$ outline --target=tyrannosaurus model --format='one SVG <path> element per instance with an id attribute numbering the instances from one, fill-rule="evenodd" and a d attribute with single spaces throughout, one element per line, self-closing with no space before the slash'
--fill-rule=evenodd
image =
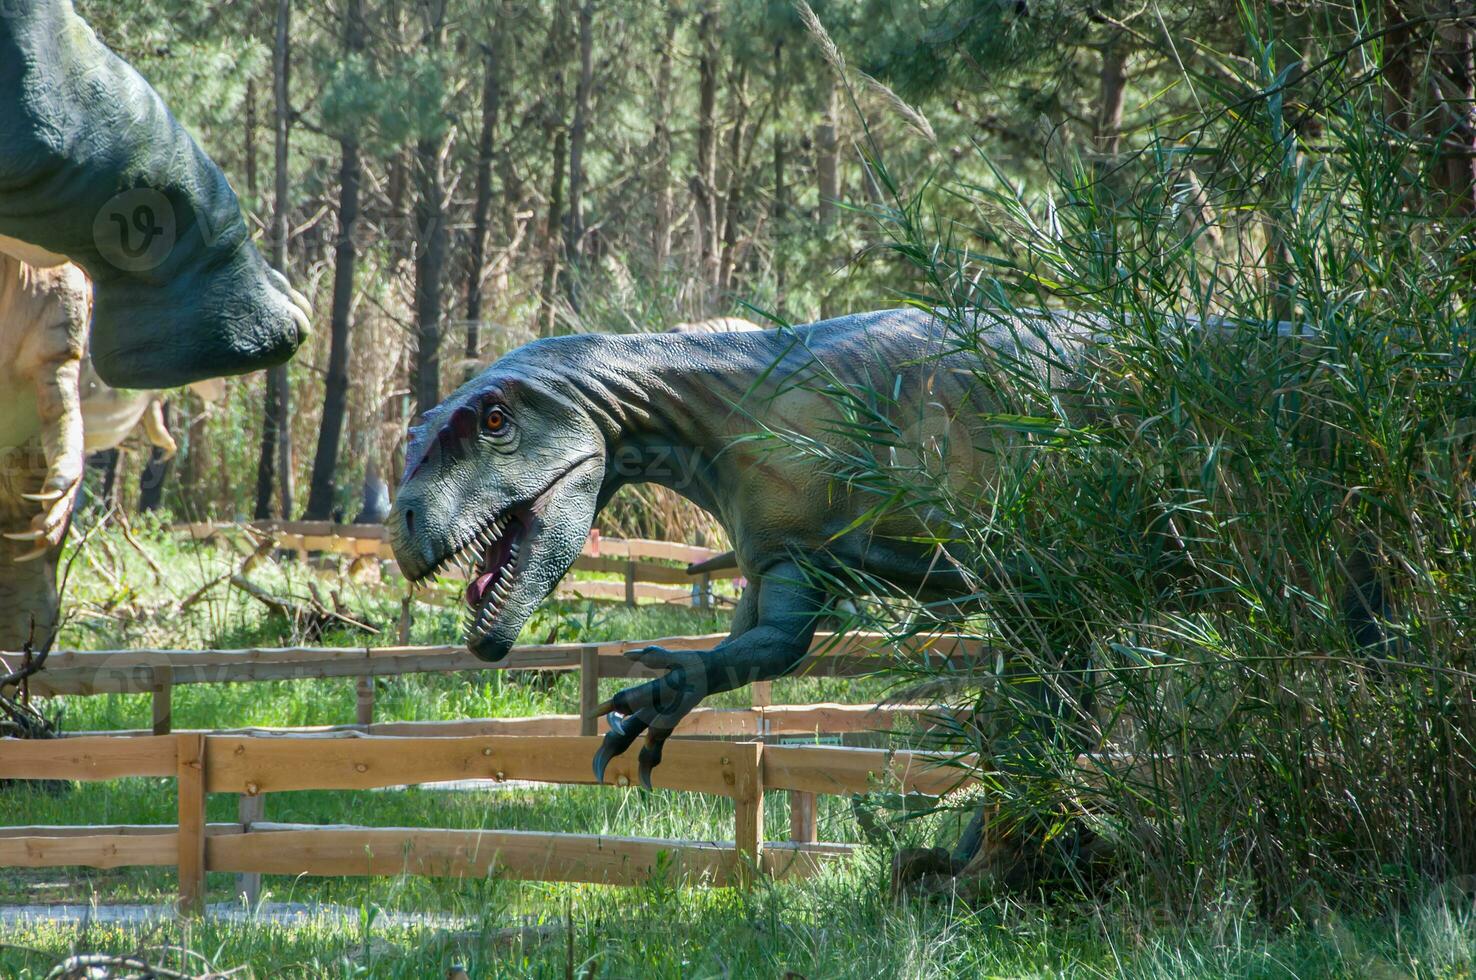
<path id="1" fill-rule="evenodd" d="M 924 544 L 929 512 L 888 517 L 879 524 L 862 520 L 876 498 L 838 486 L 814 459 L 776 451 L 746 437 L 763 428 L 826 439 L 827 422 L 841 424 L 836 408 L 818 389 L 838 383 L 852 390 L 893 393 L 884 409 L 901 431 L 932 432 L 962 425 L 956 440 L 981 447 L 994 438 L 980 420 L 1000 410 L 976 381 L 977 357 L 955 352 L 944 324 L 925 312 L 904 310 L 851 316 L 800 328 L 723 334 L 583 335 L 540 340 L 507 354 L 429 413 L 413 434 L 404 478 L 388 522 L 395 554 L 407 578 L 420 581 L 455 563 L 469 570 L 467 644 L 479 656 L 492 662 L 505 656 L 534 607 L 549 594 L 579 553 L 596 513 L 622 485 L 644 481 L 662 483 L 714 514 L 727 530 L 748 585 L 736 606 L 730 636 L 710 652 L 642 651 L 635 658 L 667 675 L 622 692 L 601 708 L 611 714 L 611 729 L 595 763 L 597 773 L 645 732 L 639 772 L 647 780 L 677 722 L 706 696 L 785 674 L 805 657 L 826 596 L 806 579 L 805 562 L 871 574 L 916 595 L 957 596 L 967 577 Z M 1003 320 L 984 328 L 989 345 L 1032 370 L 1069 376 L 1083 330 L 1043 319 L 1041 329 L 1012 331 Z M 979 461 L 956 478 L 982 480 L 989 455 L 959 452 L 958 462 Z M 1044 377 L 1056 389 L 1065 381 Z"/>
<path id="2" fill-rule="evenodd" d="M 503 357 L 431 411 L 412 432 L 405 474 L 387 524 L 396 557 L 407 579 L 420 581 L 458 564 L 468 573 L 466 645 L 485 661 L 504 658 L 536 605 L 550 593 L 579 554 L 597 512 L 627 482 L 655 482 L 672 488 L 716 516 L 727 531 L 747 586 L 735 608 L 730 635 L 709 652 L 646 647 L 631 656 L 664 676 L 622 691 L 598 709 L 611 723 L 594 763 L 596 777 L 645 732 L 638 773 L 645 784 L 680 719 L 707 696 L 784 675 L 804 660 L 829 595 L 862 581 L 946 607 L 977 592 L 982 576 L 935 546 L 950 515 L 923 498 L 884 508 L 873 489 L 848 483 L 845 462 L 859 452 L 915 453 L 932 441 L 953 491 L 986 500 L 1018 432 L 999 418 L 1019 418 L 1005 371 L 1078 424 L 1110 408 L 1093 402 L 1094 377 L 1120 374 L 1108 322 L 1089 314 L 977 311 L 955 323 L 916 309 L 847 316 L 802 327 L 726 334 L 580 335 L 538 340 Z M 1357 643 L 1378 642 L 1382 600 L 1355 580 L 1344 608 Z M 1183 319 L 1190 334 L 1267 332 L 1267 326 Z M 958 868 L 977 852 L 983 825 L 980 810 L 949 861 Z M 992 567 L 984 580 L 1008 588 L 1028 581 L 1029 570 Z M 1297 327 L 1282 322 L 1269 335 L 1295 338 Z M 857 439 L 858 428 L 892 438 Z M 859 468 L 888 463 L 886 454 Z"/>

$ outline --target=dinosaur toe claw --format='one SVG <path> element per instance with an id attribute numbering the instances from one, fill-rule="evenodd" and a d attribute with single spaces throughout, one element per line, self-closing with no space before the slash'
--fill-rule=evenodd
<path id="1" fill-rule="evenodd" d="M 44 556 L 50 549 L 50 545 L 44 542 L 22 555 L 13 558 L 14 563 L 24 563 L 36 560 Z"/>

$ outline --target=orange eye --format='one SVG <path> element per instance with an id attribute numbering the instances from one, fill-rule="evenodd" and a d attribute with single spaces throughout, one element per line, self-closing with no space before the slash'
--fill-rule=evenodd
<path id="1" fill-rule="evenodd" d="M 484 423 L 486 429 L 490 434 L 497 435 L 502 433 L 507 428 L 507 418 L 502 408 L 498 406 L 492 406 L 487 411 Z"/>

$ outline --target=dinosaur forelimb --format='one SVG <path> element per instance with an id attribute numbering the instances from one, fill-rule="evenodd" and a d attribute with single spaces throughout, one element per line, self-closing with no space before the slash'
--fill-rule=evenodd
<path id="1" fill-rule="evenodd" d="M 816 592 L 802 582 L 798 568 L 785 562 L 750 585 L 735 615 L 734 633 L 711 651 L 674 651 L 653 645 L 626 655 L 645 667 L 668 671 L 664 676 L 624 690 L 596 708 L 594 715 L 608 715 L 610 728 L 594 760 L 594 774 L 601 783 L 608 762 L 628 749 L 644 731 L 647 739 L 639 754 L 639 779 L 650 789 L 652 769 L 660 763 L 665 743 L 682 719 L 708 696 L 787 674 L 807 656 L 815 625 L 818 603 Z M 746 620 L 750 615 L 757 620 L 750 628 Z"/>

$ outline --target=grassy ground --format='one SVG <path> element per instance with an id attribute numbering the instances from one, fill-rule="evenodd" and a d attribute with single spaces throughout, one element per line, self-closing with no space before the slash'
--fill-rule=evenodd
<path id="1" fill-rule="evenodd" d="M 434 977 L 461 961 L 473 976 L 746 977 L 1116 976 L 1469 976 L 1476 959 L 1476 918 L 1438 903 L 1380 922 L 1319 922 L 1300 930 L 1269 932 L 1235 904 L 1187 930 L 1154 919 L 1139 902 L 1078 907 L 999 901 L 969 912 L 939 903 L 896 904 L 888 897 L 888 847 L 869 843 L 858 860 L 810 882 L 759 887 L 754 893 L 411 878 L 264 878 L 265 899 L 346 906 L 294 928 L 206 921 L 147 929 L 25 926 L 0 937 L 0 977 L 42 977 L 70 948 L 122 952 L 153 944 L 180 944 L 207 954 L 221 967 L 249 965 L 255 977 Z M 316 823 L 576 831 L 701 839 L 731 838 L 732 803 L 696 795 L 611 788 L 572 788 L 277 794 L 268 803 L 268 819 Z M 62 639 L 63 647 L 268 645 L 294 641 L 287 623 L 265 617 L 256 602 L 223 586 L 181 615 L 178 602 L 237 561 L 227 553 L 146 533 L 143 545 L 164 573 L 157 582 L 140 555 L 111 533 L 94 541 L 74 566 L 69 593 L 75 615 Z M 573 676 L 518 679 L 491 671 L 469 676 L 427 675 L 381 680 L 375 710 L 382 719 L 433 719 L 572 711 L 578 698 Z M 353 681 L 310 680 L 280 683 L 186 686 L 175 690 L 174 720 L 181 728 L 343 723 L 353 717 Z M 137 779 L 63 787 L 11 786 L 0 793 L 0 824 L 170 823 L 175 815 L 173 781 Z M 166 869 L 52 869 L 0 872 L 0 904 L 166 902 L 174 892 L 174 875 Z M 722 630 L 725 616 L 677 607 L 624 608 L 563 601 L 549 604 L 529 625 L 528 640 L 631 638 Z M 337 591 L 354 615 L 392 630 L 399 608 L 390 594 L 290 563 L 253 569 L 253 578 L 279 592 Z M 150 720 L 146 696 L 71 697 L 58 704 L 67 729 L 142 727 Z M 775 685 L 778 701 L 866 700 L 886 689 L 882 681 L 796 680 Z M 821 839 L 862 842 L 848 801 L 821 798 Z M 422 606 L 412 639 L 419 643 L 455 642 L 456 612 Z M 943 817 L 896 828 L 901 843 L 945 842 L 954 834 Z M 387 913 L 452 915 L 462 924 L 446 927 L 385 925 Z M 210 875 L 210 900 L 230 902 L 235 894 L 233 875 Z M 209 819 L 234 820 L 234 797 L 211 797 Z M 766 818 L 773 829 L 787 826 L 784 798 L 774 794 Z M 360 644 L 364 639 L 340 634 L 325 641 Z"/>

